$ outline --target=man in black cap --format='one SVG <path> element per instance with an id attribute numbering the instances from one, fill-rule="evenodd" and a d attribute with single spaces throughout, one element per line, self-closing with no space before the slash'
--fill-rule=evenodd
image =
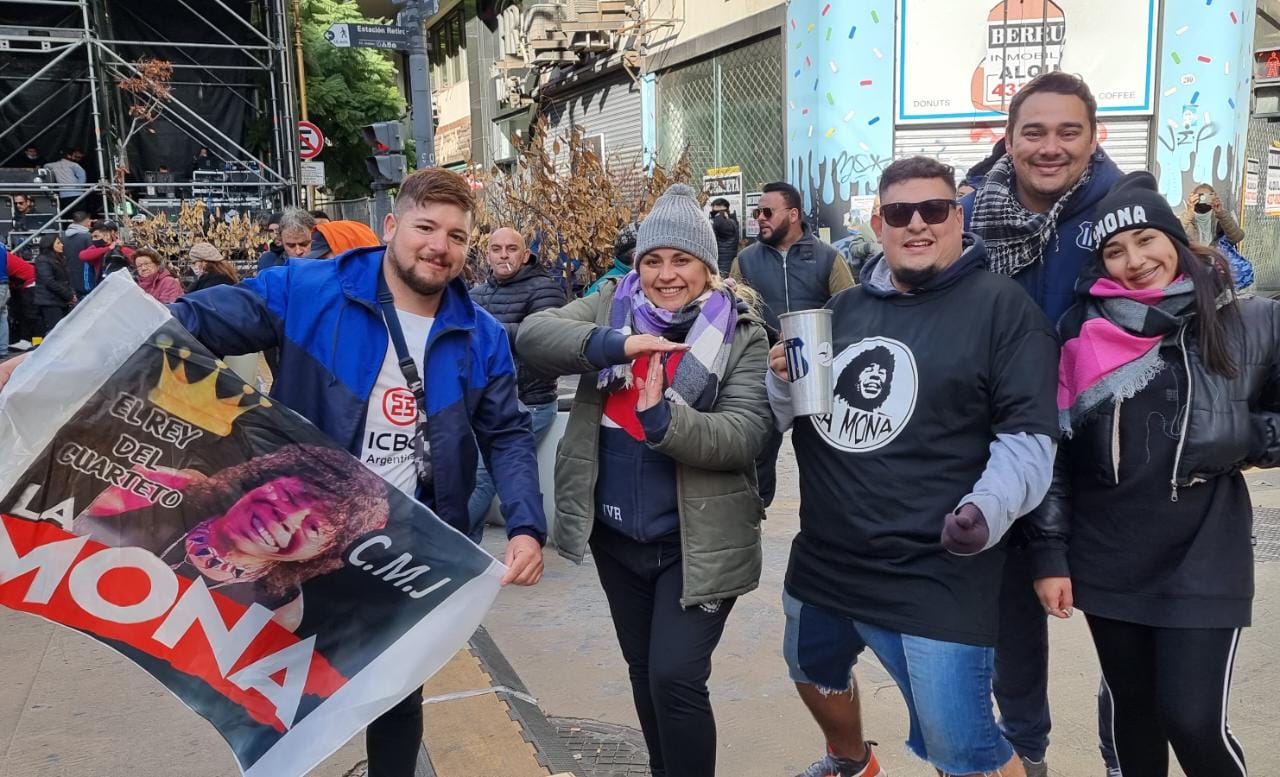
<path id="1" fill-rule="evenodd" d="M 718 257 L 718 266 L 721 276 L 727 276 L 738 253 L 741 230 L 736 215 L 731 212 L 728 200 L 722 197 L 712 200 L 711 205 L 712 212 L 710 216 L 714 234 L 716 238 Z"/>

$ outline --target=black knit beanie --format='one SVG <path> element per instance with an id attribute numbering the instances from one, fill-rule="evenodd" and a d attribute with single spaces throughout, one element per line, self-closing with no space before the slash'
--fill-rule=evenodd
<path id="1" fill-rule="evenodd" d="M 1096 253 L 1100 256 L 1104 246 L 1110 238 L 1123 231 L 1152 228 L 1161 230 L 1171 238 L 1185 245 L 1189 243 L 1188 237 L 1181 223 L 1166 200 L 1158 191 L 1156 179 L 1150 172 L 1139 171 L 1128 174 L 1117 182 L 1095 208 L 1092 228 Z"/>

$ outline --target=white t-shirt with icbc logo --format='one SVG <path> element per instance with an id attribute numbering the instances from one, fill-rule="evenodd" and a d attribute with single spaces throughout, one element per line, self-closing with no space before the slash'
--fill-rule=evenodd
<path id="1" fill-rule="evenodd" d="M 414 436 L 418 429 L 416 401 L 399 366 L 394 345 L 389 340 L 383 362 L 367 407 L 361 456 L 361 461 L 376 474 L 411 497 L 416 496 L 417 472 L 414 460 Z M 425 347 L 434 319 L 402 311 L 397 311 L 406 344 L 418 370 L 425 380 L 423 361 Z M 429 457 L 429 444 L 424 440 L 424 453 Z"/>

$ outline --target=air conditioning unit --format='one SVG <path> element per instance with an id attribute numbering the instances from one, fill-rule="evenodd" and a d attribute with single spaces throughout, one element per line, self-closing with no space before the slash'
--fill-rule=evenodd
<path id="1" fill-rule="evenodd" d="M 637 12 L 635 0 L 561 0 L 557 2 L 538 2 L 527 5 L 524 15 L 524 31 L 533 64 L 573 62 L 582 54 L 607 52 L 617 50 L 620 34 L 634 25 Z"/>

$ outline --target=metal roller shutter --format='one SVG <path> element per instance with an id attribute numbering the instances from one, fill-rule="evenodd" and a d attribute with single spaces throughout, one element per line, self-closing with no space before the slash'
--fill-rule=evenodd
<path id="1" fill-rule="evenodd" d="M 1003 135 L 1003 127 L 988 128 L 966 125 L 928 127 L 900 126 L 895 129 L 894 159 L 918 155 L 933 157 L 953 166 L 960 177 L 970 168 L 988 155 L 997 137 Z M 1102 146 L 1123 171 L 1149 169 L 1149 117 L 1104 120 L 1105 136 Z"/>
<path id="2" fill-rule="evenodd" d="M 640 169 L 643 155 L 642 122 L 640 87 L 624 73 L 555 100 L 547 111 L 546 144 L 550 149 L 558 139 L 561 144 L 561 152 L 556 158 L 558 167 L 563 171 L 568 167 L 567 143 L 575 126 L 579 128 L 585 137 L 601 136 L 605 166 L 611 173 L 621 175 Z"/>

